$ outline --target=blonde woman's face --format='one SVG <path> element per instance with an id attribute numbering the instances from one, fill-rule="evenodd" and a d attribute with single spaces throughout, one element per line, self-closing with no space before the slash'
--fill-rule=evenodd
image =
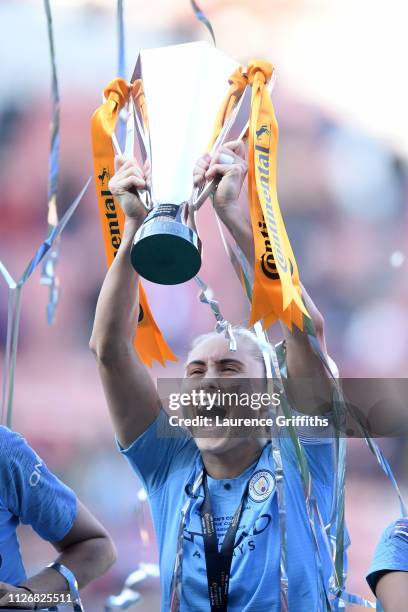
<path id="1" fill-rule="evenodd" d="M 185 370 L 185 377 L 190 379 L 199 378 L 218 378 L 229 377 L 254 378 L 264 378 L 264 366 L 261 360 L 257 359 L 254 354 L 256 350 L 254 343 L 249 339 L 242 336 L 237 336 L 237 350 L 233 352 L 229 348 L 229 343 L 223 335 L 215 334 L 206 338 L 196 346 L 192 350 L 189 354 Z"/>
<path id="2" fill-rule="evenodd" d="M 190 393 L 194 390 L 198 392 L 203 392 L 214 398 L 214 404 L 211 406 L 211 400 L 204 400 L 200 405 L 188 408 L 189 416 L 203 416 L 211 418 L 214 422 L 217 416 L 220 419 L 235 417 L 240 417 L 244 418 L 257 416 L 251 407 L 242 405 L 233 401 L 216 401 L 216 394 L 220 391 L 225 396 L 238 394 L 240 397 L 262 387 L 265 383 L 264 365 L 256 355 L 256 345 L 248 338 L 237 335 L 237 351 L 230 351 L 228 342 L 223 336 L 216 334 L 207 337 L 192 349 L 188 357 L 185 369 L 185 377 L 182 390 Z M 201 437 L 199 432 L 192 430 L 197 445 L 201 451 L 214 452 L 221 452 L 229 448 L 240 446 L 245 438 L 236 436 L 236 432 L 215 426 L 206 428 L 206 437 Z"/>

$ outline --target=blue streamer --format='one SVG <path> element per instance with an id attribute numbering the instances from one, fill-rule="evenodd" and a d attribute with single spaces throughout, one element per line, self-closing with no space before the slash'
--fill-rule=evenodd
<path id="1" fill-rule="evenodd" d="M 73 202 L 57 225 L 52 228 L 47 238 L 40 246 L 37 250 L 18 283 L 18 285 L 23 285 L 32 274 L 50 248 L 53 246 L 77 208 L 91 181 L 91 177 L 90 176 L 81 191 Z"/>
<path id="2" fill-rule="evenodd" d="M 1 405 L 0 414 L 2 423 L 6 414 L 6 425 L 11 428 L 14 391 L 15 370 L 19 331 L 19 325 L 21 310 L 21 305 L 22 289 L 27 281 L 57 240 L 77 208 L 91 181 L 90 176 L 81 191 L 69 207 L 64 215 L 57 225 L 51 229 L 46 239 L 39 247 L 20 278 L 17 283 L 12 277 L 5 266 L 0 261 L 0 272 L 8 286 L 8 304 L 7 335 L 4 366 L 4 373 L 2 386 Z"/>
<path id="3" fill-rule="evenodd" d="M 216 41 L 214 32 L 211 24 L 209 20 L 201 9 L 194 0 L 191 0 L 191 4 L 195 14 L 198 20 L 202 22 L 207 28 L 211 35 L 214 45 L 215 47 L 216 45 Z"/>
<path id="4" fill-rule="evenodd" d="M 399 499 L 401 514 L 408 517 L 408 513 L 406 505 L 396 479 L 393 473 L 391 466 L 378 445 L 372 438 L 358 417 L 358 415 L 351 411 L 352 416 L 354 417 L 364 436 L 366 443 L 370 450 L 376 458 L 378 463 L 385 474 L 390 481 Z M 327 369 L 328 367 L 326 360 L 322 352 L 319 344 L 315 336 L 308 334 L 308 337 L 314 351 L 319 357 Z"/>
<path id="5" fill-rule="evenodd" d="M 51 68 L 51 86 L 52 108 L 50 153 L 49 158 L 48 185 L 48 226 L 50 230 L 58 224 L 57 197 L 59 172 L 60 124 L 60 97 L 57 72 L 53 30 L 53 25 L 50 0 L 44 0 L 44 5 L 46 16 Z M 59 299 L 59 283 L 56 277 L 56 268 L 59 258 L 59 245 L 57 242 L 44 261 L 40 283 L 49 287 L 49 295 L 47 307 L 47 318 L 48 324 L 52 324 L 55 319 L 56 310 Z M 44 252 L 38 261 L 42 260 L 45 254 Z"/>

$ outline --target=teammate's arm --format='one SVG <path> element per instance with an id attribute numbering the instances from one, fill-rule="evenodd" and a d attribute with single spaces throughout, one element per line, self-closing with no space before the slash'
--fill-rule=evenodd
<path id="1" fill-rule="evenodd" d="M 56 561 L 69 569 L 74 575 L 80 589 L 107 571 L 116 559 L 116 552 L 113 544 L 106 531 L 84 506 L 78 502 L 78 509 L 76 518 L 71 530 L 61 541 L 52 543 L 55 549 L 60 553 Z M 57 594 L 61 596 L 60 603 L 66 602 L 69 591 L 67 582 L 63 576 L 52 568 L 45 568 L 37 574 L 24 581 L 21 585 L 15 586 L 0 581 L 0 606 L 13 607 L 22 607 L 17 605 L 18 601 L 25 601 L 24 608 L 35 609 L 30 599 L 36 595 L 41 598 L 36 607 L 41 608 L 48 608 L 46 595 L 52 595 Z M 30 593 L 27 598 L 27 589 Z"/>
<path id="2" fill-rule="evenodd" d="M 2 502 L 20 523 L 30 525 L 42 539 L 52 544 L 59 554 L 56 561 L 73 571 L 80 588 L 102 574 L 112 565 L 116 558 L 116 552 L 113 542 L 104 528 L 97 520 L 77 499 L 75 493 L 54 475 L 43 461 L 27 443 L 22 436 L 5 428 L 0 428 L 0 477 Z M 37 595 L 67 594 L 68 590 L 67 581 L 53 568 L 46 568 L 23 582 L 11 584 L 0 582 L 0 607 L 19 602 L 14 595 L 25 596 L 28 604 L 27 591 L 18 587 L 25 586 Z M 40 600 L 47 602 L 46 596 Z"/>
<path id="3" fill-rule="evenodd" d="M 96 519 L 81 503 L 77 500 L 77 513 L 75 521 L 69 533 L 61 540 L 52 544 L 59 554 L 56 561 L 72 571 L 80 589 L 109 569 L 116 559 L 116 552 L 112 541 L 104 528 Z M 59 593 L 67 592 L 67 583 L 63 576 L 51 568 L 47 568 L 27 580 L 22 584 L 37 593 Z"/>
<path id="4" fill-rule="evenodd" d="M 379 579 L 376 589 L 376 595 L 380 602 L 385 612 L 400 612 L 402 608 L 402 602 L 408 601 L 408 572 L 402 571 L 392 571 L 387 573 Z"/>
<path id="5" fill-rule="evenodd" d="M 128 160 L 118 157 L 114 160 L 116 172 L 109 182 L 110 191 L 120 203 L 125 215 L 125 225 L 121 244 L 114 261 L 108 271 L 99 296 L 90 346 L 96 358 L 100 375 L 118 440 L 123 447 L 129 446 L 156 418 L 160 409 L 160 402 L 156 389 L 147 369 L 140 360 L 134 349 L 133 341 L 139 314 L 138 276 L 131 264 L 130 253 L 133 237 L 146 215 L 146 211 L 136 194 L 135 190 L 146 186 L 145 175 L 134 160 Z"/>

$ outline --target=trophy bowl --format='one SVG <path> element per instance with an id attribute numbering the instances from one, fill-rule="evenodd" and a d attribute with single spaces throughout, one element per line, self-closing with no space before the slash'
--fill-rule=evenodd
<path id="1" fill-rule="evenodd" d="M 181 221 L 183 206 L 163 203 L 155 207 L 149 214 L 135 235 L 131 252 L 131 261 L 133 266 L 143 278 L 158 284 L 171 285 L 187 282 L 197 274 L 201 266 L 201 242 L 196 232 Z"/>

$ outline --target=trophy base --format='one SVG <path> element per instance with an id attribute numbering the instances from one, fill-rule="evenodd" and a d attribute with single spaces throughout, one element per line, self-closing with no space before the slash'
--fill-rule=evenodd
<path id="1" fill-rule="evenodd" d="M 157 284 L 170 285 L 180 284 L 189 280 L 197 274 L 201 266 L 201 242 L 196 233 L 181 222 L 170 220 L 172 221 L 158 221 L 151 223 L 143 224 L 136 234 L 131 251 L 131 262 L 136 271 L 144 278 Z"/>

